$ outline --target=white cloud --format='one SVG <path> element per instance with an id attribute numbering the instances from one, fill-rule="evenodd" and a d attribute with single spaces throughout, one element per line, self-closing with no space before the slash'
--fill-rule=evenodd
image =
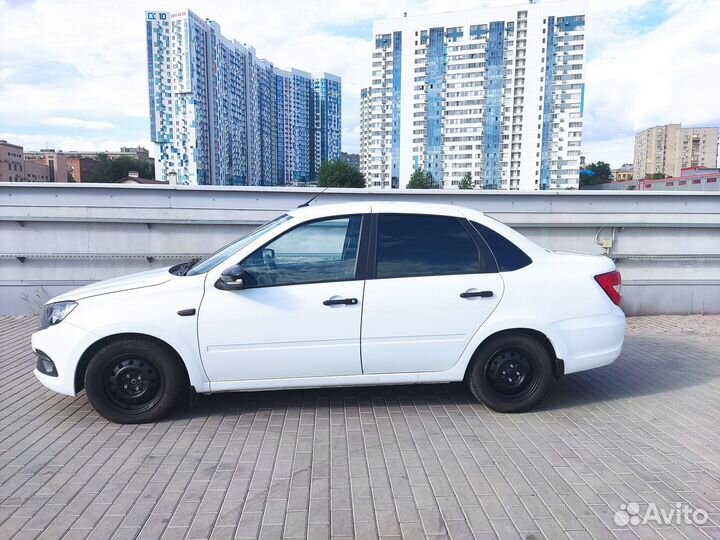
<path id="1" fill-rule="evenodd" d="M 632 161 L 634 133 L 652 125 L 681 121 L 685 125 L 720 125 L 720 102 L 716 97 L 720 82 L 720 35 L 716 30 L 720 25 L 720 6 L 714 1 L 688 0 L 670 9 L 670 17 L 656 28 L 618 40 L 611 40 L 587 65 L 584 149 L 590 161 L 602 159 L 616 165 L 623 161 Z M 619 146 L 619 141 L 628 141 L 624 147 Z"/>
<path id="2" fill-rule="evenodd" d="M 93 130 L 101 130 L 113 128 L 112 122 L 100 121 L 92 121 L 66 117 L 50 117 L 42 123 L 52 126 L 60 126 Z"/>
<path id="3" fill-rule="evenodd" d="M 359 150 L 359 92 L 370 76 L 371 20 L 378 18 L 461 9 L 479 6 L 517 4 L 519 0 L 421 0 L 338 2 L 323 0 L 213 1 L 187 0 L 181 5 L 169 0 L 128 0 L 121 2 L 106 0 L 41 0 L 17 2 L 0 1 L 0 127 L 9 132 L 44 133 L 43 126 L 51 126 L 54 133 L 39 135 L 69 149 L 66 129 L 87 130 L 76 143 L 98 149 L 120 137 L 105 133 L 93 135 L 89 130 L 116 129 L 128 119 L 137 127 L 148 114 L 144 10 L 169 10 L 187 6 L 201 16 L 219 21 L 226 36 L 254 45 L 260 57 L 268 58 L 281 68 L 295 67 L 313 72 L 331 72 L 343 77 L 343 146 L 347 151 Z M 585 133 L 585 152 L 590 160 L 604 159 L 615 165 L 632 159 L 632 133 L 652 124 L 673 121 L 694 124 L 720 124 L 720 101 L 714 97 L 720 82 L 720 40 L 720 7 L 717 0 L 591 0 L 588 21 L 588 51 Z M 147 142 L 147 126 L 127 138 Z"/>
<path id="4" fill-rule="evenodd" d="M 604 49 L 608 44 L 619 43 L 636 35 L 638 23 L 646 19 L 652 14 L 656 15 L 664 9 L 665 0 L 591 0 L 588 5 L 589 10 L 587 21 L 587 46 L 591 55 Z"/>

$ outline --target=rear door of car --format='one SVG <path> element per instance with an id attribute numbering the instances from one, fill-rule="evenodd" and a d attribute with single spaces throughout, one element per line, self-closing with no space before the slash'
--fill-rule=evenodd
<path id="1" fill-rule="evenodd" d="M 399 373 L 444 371 L 457 362 L 468 342 L 497 306 L 503 294 L 504 286 L 491 252 L 479 236 L 473 233 L 466 219 L 454 216 L 402 213 L 373 213 L 372 217 L 367 281 L 365 286 L 361 336 L 362 373 Z"/>

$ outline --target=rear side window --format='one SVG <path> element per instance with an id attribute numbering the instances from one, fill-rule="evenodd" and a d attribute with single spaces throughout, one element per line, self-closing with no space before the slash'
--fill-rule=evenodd
<path id="1" fill-rule="evenodd" d="M 474 222 L 471 222 L 474 227 L 478 231 L 489 247 L 495 257 L 500 272 L 516 270 L 532 264 L 532 259 L 513 243 L 506 238 L 495 231 L 487 227 Z"/>
<path id="2" fill-rule="evenodd" d="M 467 274 L 485 272 L 491 262 L 489 253 L 482 256 L 473 239 L 457 218 L 444 216 L 401 214 L 378 214 L 376 262 L 376 279 L 422 276 Z"/>

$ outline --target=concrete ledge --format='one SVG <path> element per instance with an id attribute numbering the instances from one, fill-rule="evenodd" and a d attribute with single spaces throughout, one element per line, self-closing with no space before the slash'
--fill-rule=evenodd
<path id="1" fill-rule="evenodd" d="M 31 312 L 27 297 L 39 302 L 71 283 L 84 283 L 171 264 L 213 250 L 323 191 L 319 188 L 199 187 L 140 185 L 48 184 L 1 184 L 0 189 L 0 313 L 19 314 Z M 615 259 L 625 281 L 625 309 L 630 314 L 679 313 L 720 313 L 720 302 L 714 288 L 720 279 L 720 193 L 682 192 L 617 192 L 603 191 L 513 192 L 502 191 L 328 189 L 313 204 L 375 199 L 456 204 L 476 209 L 515 228 L 548 249 L 606 254 Z M 599 246 L 602 240 L 612 243 L 608 250 Z"/>

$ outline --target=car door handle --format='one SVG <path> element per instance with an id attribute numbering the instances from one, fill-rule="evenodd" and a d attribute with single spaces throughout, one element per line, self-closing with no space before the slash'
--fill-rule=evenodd
<path id="1" fill-rule="evenodd" d="M 465 299 L 469 298 L 478 297 L 488 298 L 494 295 L 493 291 L 467 291 L 460 294 L 460 297 Z"/>
<path id="2" fill-rule="evenodd" d="M 323 305 L 327 306 L 340 305 L 354 305 L 358 304 L 358 300 L 355 298 L 344 298 L 332 299 L 333 298 L 323 301 Z"/>

